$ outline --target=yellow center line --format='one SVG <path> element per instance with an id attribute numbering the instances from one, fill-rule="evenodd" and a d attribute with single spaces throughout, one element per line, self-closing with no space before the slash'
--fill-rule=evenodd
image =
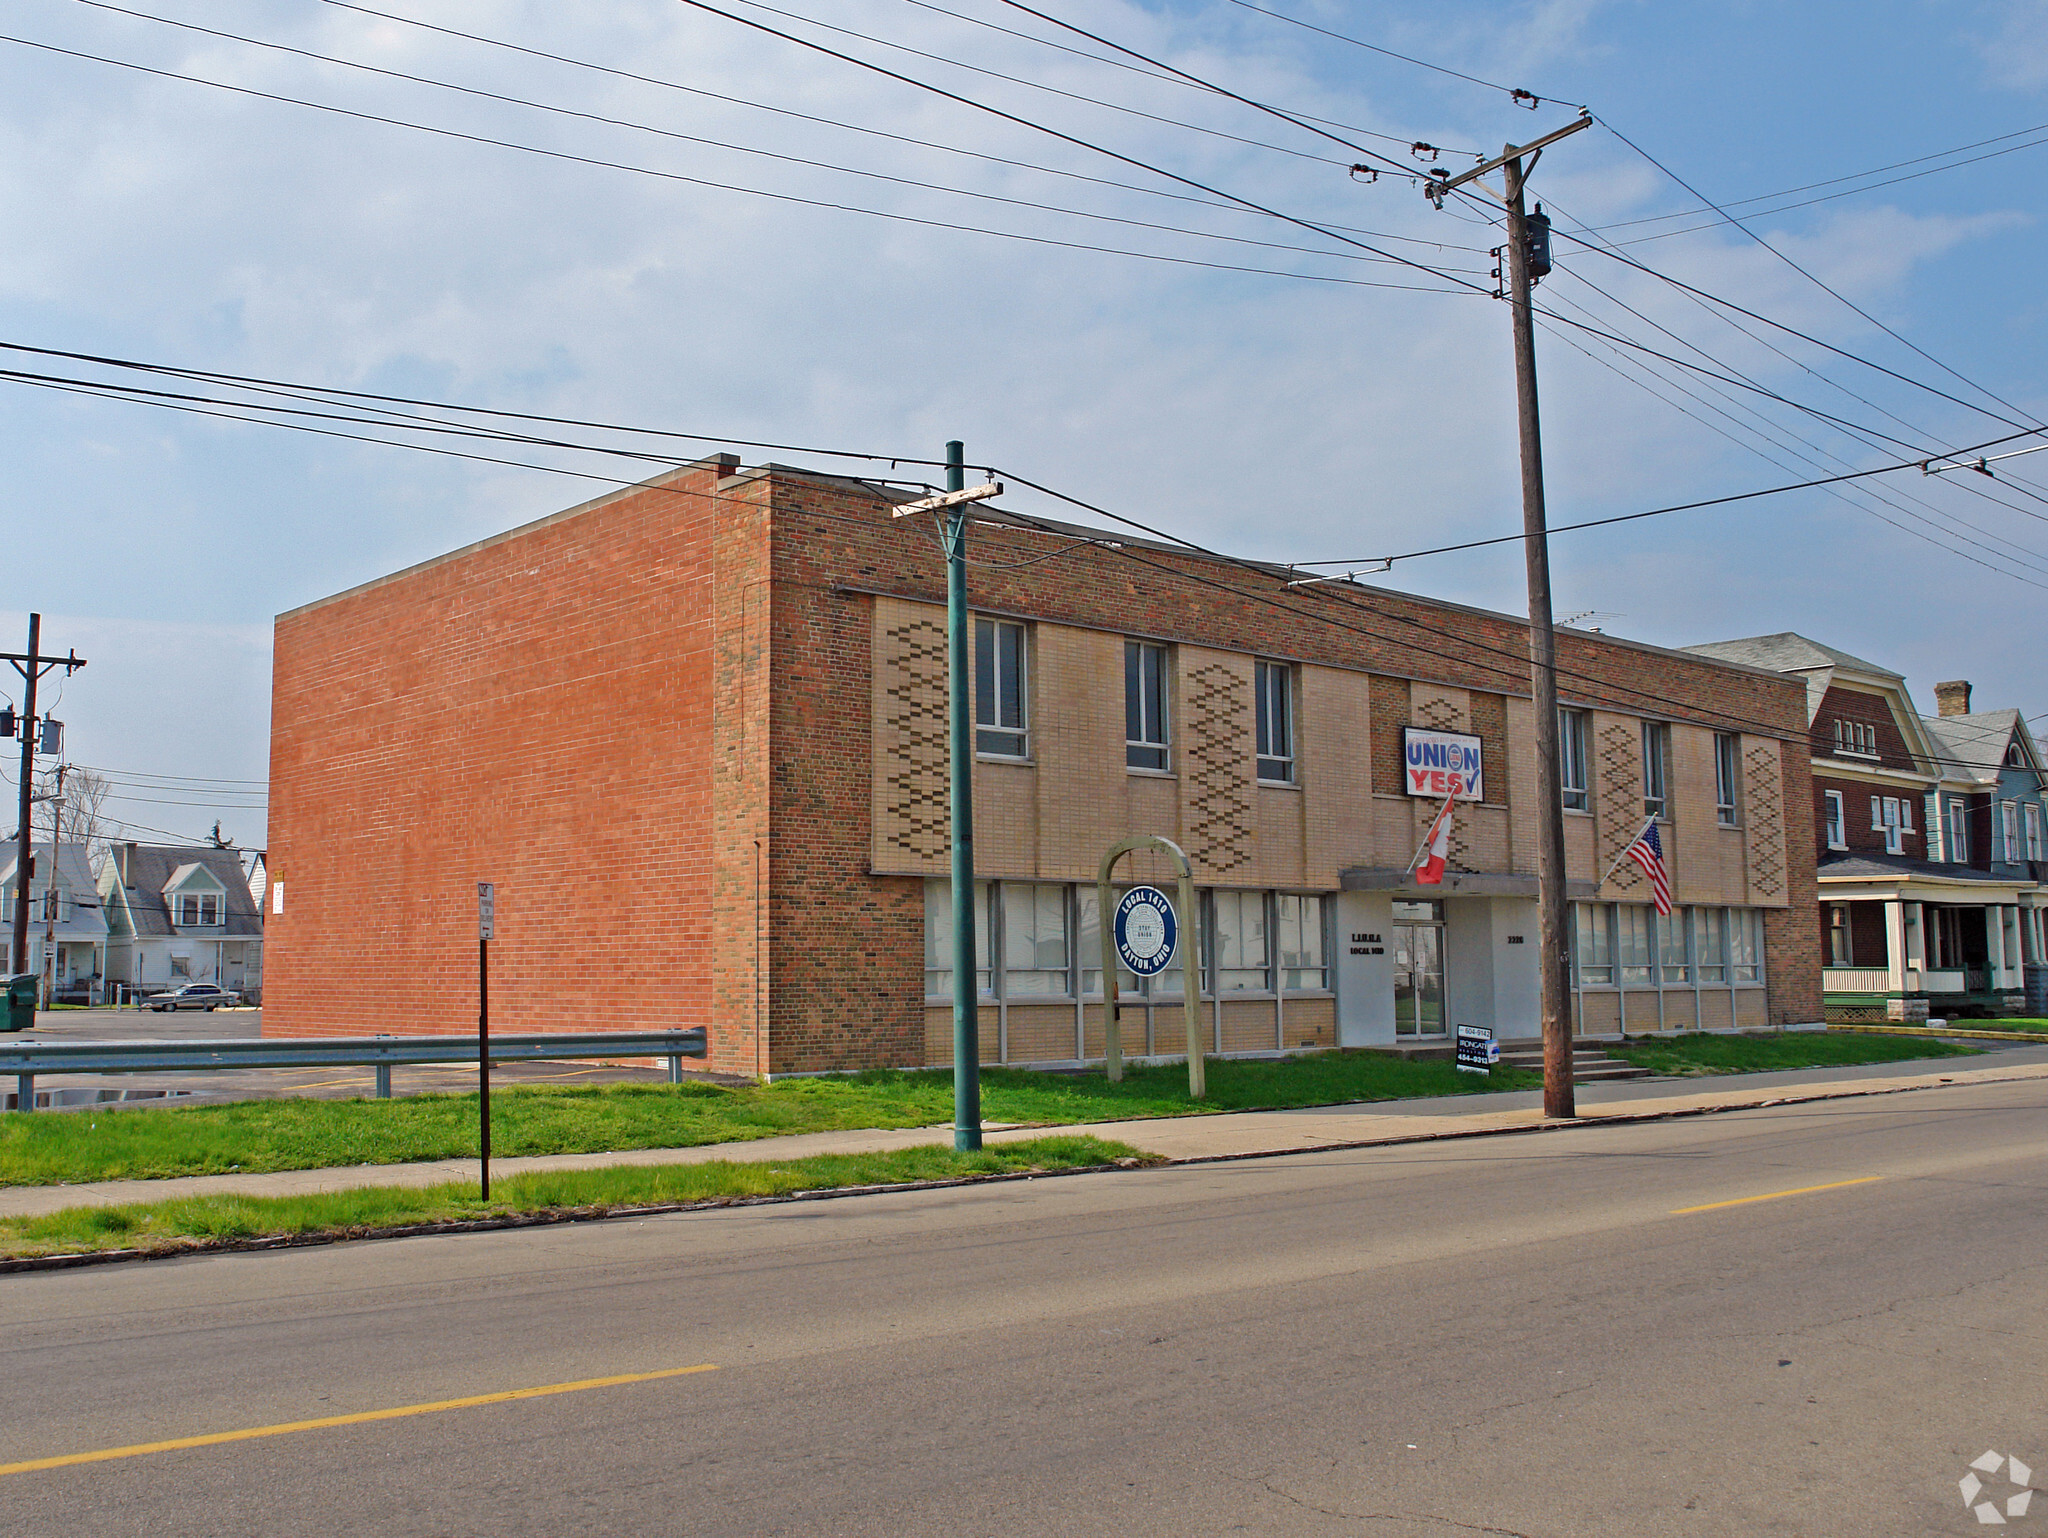
<path id="1" fill-rule="evenodd" d="M 57 1456 L 0 1465 L 1 1476 L 100 1462 L 380 1421 L 645 1382 L 719 1370 L 718 1365 L 709 1363 L 642 1373 L 617 1375 L 286 1423 Z"/>
<path id="2" fill-rule="evenodd" d="M 1846 1188 L 1876 1182 L 1885 1177 L 1862 1177 L 1860 1178 L 1728 1200 L 1672 1210 L 1671 1215 L 1684 1215 L 1780 1199 L 1788 1197 Z"/>

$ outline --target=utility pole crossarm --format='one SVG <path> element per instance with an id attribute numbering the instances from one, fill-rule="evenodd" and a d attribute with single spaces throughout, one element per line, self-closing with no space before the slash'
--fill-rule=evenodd
<path id="1" fill-rule="evenodd" d="M 959 504 L 988 499 L 1003 494 L 1005 487 L 1001 482 L 991 482 L 983 485 L 936 494 L 897 506 L 892 511 L 892 517 L 900 518 L 923 512 L 941 510 Z"/>
<path id="2" fill-rule="evenodd" d="M 1507 147 L 1500 155 L 1453 177 L 1426 180 L 1423 186 L 1424 195 L 1440 205 L 1443 195 L 1528 155 L 1540 154 L 1542 148 L 1592 125 L 1593 120 L 1589 112 L 1562 128 L 1524 145 Z M 1533 168 L 1533 160 L 1524 170 Z"/>

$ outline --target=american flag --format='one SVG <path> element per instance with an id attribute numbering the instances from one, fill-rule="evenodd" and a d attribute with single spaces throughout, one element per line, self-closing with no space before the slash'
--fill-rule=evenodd
<path id="1" fill-rule="evenodd" d="M 1651 881 L 1656 912 L 1661 916 L 1670 916 L 1673 908 L 1669 877 L 1654 817 L 1647 822 L 1637 836 L 1622 852 L 1622 856 L 1634 860 Z"/>

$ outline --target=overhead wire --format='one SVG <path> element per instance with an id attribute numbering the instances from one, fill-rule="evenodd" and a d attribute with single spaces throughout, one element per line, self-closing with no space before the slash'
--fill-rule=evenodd
<path id="1" fill-rule="evenodd" d="M 443 138 L 517 151 L 559 161 L 627 172 L 673 182 L 825 210 L 850 213 L 913 226 L 984 235 L 1038 246 L 1121 256 L 1193 268 L 1331 284 L 1441 293 L 1443 288 L 1316 273 L 1289 272 L 1102 245 L 924 217 L 759 188 L 527 144 L 238 85 L 0 33 L 4 42 L 167 79 L 173 79 L 245 96 L 302 107 L 332 115 L 408 129 Z M 1447 279 L 1454 286 L 1484 292 L 1461 278 L 1347 237 L 1333 236 L 1342 242 L 1417 271 Z M 1330 233 L 1307 221 L 1292 220 L 1306 229 Z"/>
<path id="2" fill-rule="evenodd" d="M 508 105 L 784 163 L 968 199 L 1092 221 L 1219 242 L 1347 260 L 1382 262 L 1388 258 L 1276 242 L 1084 209 L 876 171 L 680 131 L 376 65 L 243 34 L 143 12 L 105 0 L 73 0 L 76 4 L 304 59 Z"/>

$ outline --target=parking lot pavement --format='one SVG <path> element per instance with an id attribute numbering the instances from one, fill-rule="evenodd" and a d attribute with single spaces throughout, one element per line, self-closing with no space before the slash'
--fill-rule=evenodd
<path id="1" fill-rule="evenodd" d="M 374 1094 L 374 1070 L 366 1067 L 323 1069 L 253 1069 L 211 1073 L 104 1075 L 39 1075 L 35 1083 L 40 1101 L 46 1092 L 85 1089 L 127 1093 L 126 1099 L 144 1104 L 195 1104 L 284 1097 L 347 1098 Z M 165 1040 L 189 1041 L 254 1039 L 261 1035 L 261 1009 L 253 1008 L 169 1012 L 129 1009 L 70 1009 L 38 1013 L 35 1030 L 0 1037 L 0 1043 Z M 548 1062 L 504 1064 L 493 1069 L 494 1086 L 666 1081 L 666 1066 L 649 1067 Z M 393 1068 L 393 1096 L 470 1092 L 477 1086 L 473 1063 Z M 0 1109 L 12 1109 L 12 1079 L 0 1091 Z"/>

